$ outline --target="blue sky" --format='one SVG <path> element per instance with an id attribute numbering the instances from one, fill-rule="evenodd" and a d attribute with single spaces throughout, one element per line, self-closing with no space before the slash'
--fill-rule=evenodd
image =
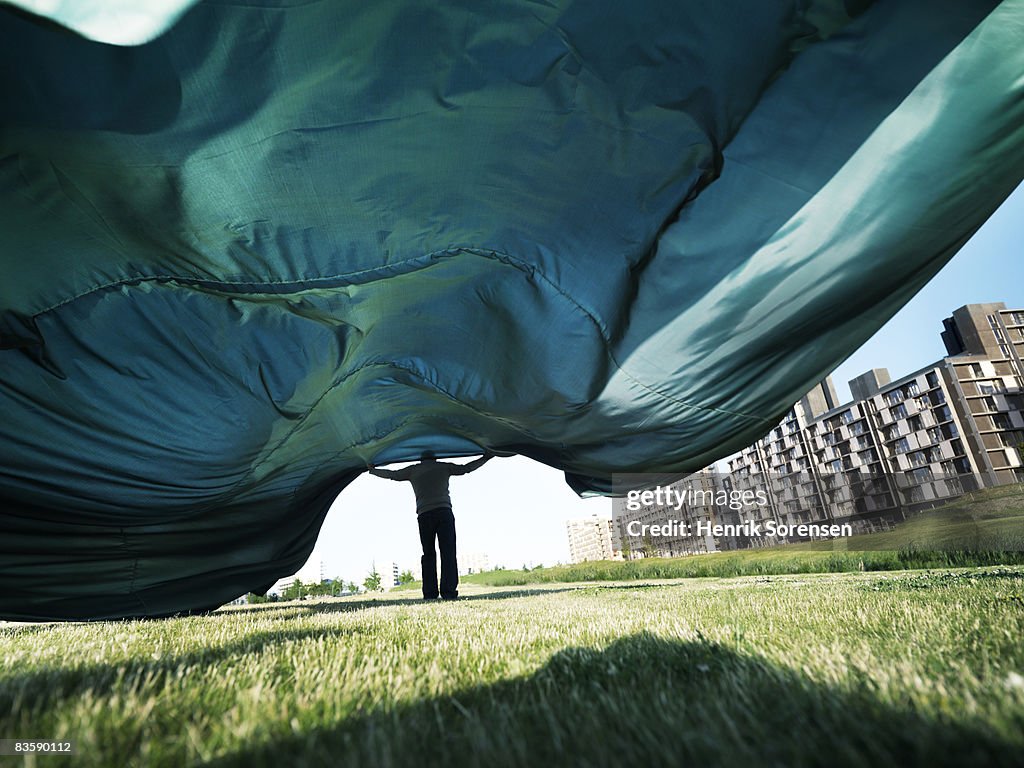
<path id="1" fill-rule="evenodd" d="M 940 338 L 943 319 L 964 304 L 1001 301 L 1014 308 L 1024 307 L 1024 185 L 1021 185 L 1003 204 L 976 234 L 927 286 L 865 344 L 836 369 L 832 376 L 841 400 L 849 400 L 848 380 L 872 368 L 888 368 L 894 380 L 943 357 L 946 353 Z"/>
<path id="2" fill-rule="evenodd" d="M 945 353 L 940 337 L 943 318 L 966 303 L 1002 301 L 1010 307 L 1024 307 L 1024 184 L 1014 192 L 946 267 L 881 330 L 833 372 L 833 378 L 841 400 L 849 400 L 848 380 L 870 368 L 887 367 L 894 379 L 941 358 Z M 566 487 L 560 472 L 519 457 L 494 460 L 473 474 L 451 480 L 460 553 L 486 552 L 492 564 L 515 568 L 525 564 L 550 564 L 568 560 L 565 520 L 595 513 L 609 517 L 612 503 L 606 499 L 580 499 Z M 383 571 L 395 560 L 403 569 L 418 561 L 419 549 L 413 493 L 408 483 L 399 483 L 363 475 L 341 494 L 327 517 L 318 546 L 329 576 L 338 575 L 361 582 L 373 563 Z"/>

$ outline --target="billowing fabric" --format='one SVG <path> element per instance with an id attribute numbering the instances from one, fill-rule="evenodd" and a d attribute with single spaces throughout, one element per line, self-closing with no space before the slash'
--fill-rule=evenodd
<path id="1" fill-rule="evenodd" d="M 483 449 L 520 453 L 564 470 L 576 491 L 608 492 L 613 472 L 686 473 L 757 439 L 812 385 L 870 336 L 938 270 L 1024 177 L 1024 2 L 907 1 L 607 2 L 600 0 L 417 2 L 204 2 L 150 25 L 167 31 L 142 46 L 116 46 L 120 36 L 6 7 L 0 18 L 0 617 L 20 619 L 158 615 L 210 607 L 295 571 L 309 554 L 329 504 L 368 464 L 479 453 Z"/>

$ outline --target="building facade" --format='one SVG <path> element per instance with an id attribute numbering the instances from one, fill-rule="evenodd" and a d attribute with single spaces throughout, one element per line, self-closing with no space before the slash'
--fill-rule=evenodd
<path id="1" fill-rule="evenodd" d="M 295 574 L 281 579 L 270 588 L 269 593 L 281 594 L 298 579 L 304 584 L 320 584 L 326 579 L 324 563 L 320 554 L 315 549 L 310 557 L 302 567 Z"/>
<path id="2" fill-rule="evenodd" d="M 858 534 L 887 529 L 915 512 L 937 506 L 971 491 L 1024 480 L 1024 310 L 1009 310 L 1001 303 L 964 305 L 943 322 L 947 358 L 893 381 L 886 369 L 873 369 L 849 382 L 854 401 L 840 405 L 829 377 L 801 399 L 772 431 L 728 461 L 726 473 L 705 469 L 682 482 L 681 487 L 696 478 L 703 484 L 730 490 L 763 490 L 767 503 L 736 512 L 719 506 L 682 510 L 655 505 L 628 512 L 620 499 L 613 506 L 617 542 L 630 556 L 649 555 L 671 556 L 774 543 L 759 538 L 667 537 L 645 540 L 629 536 L 626 527 L 631 520 L 650 522 L 691 518 L 717 522 L 798 524 L 848 523 Z"/>
<path id="3" fill-rule="evenodd" d="M 480 552 L 469 552 L 458 556 L 459 571 L 460 575 L 466 575 L 488 571 L 491 569 L 490 557 L 486 553 Z"/>
<path id="4" fill-rule="evenodd" d="M 571 563 L 578 563 L 594 560 L 608 560 L 621 558 L 621 554 L 617 554 L 613 546 L 612 520 L 594 515 L 588 517 L 569 520 L 566 523 Z"/>

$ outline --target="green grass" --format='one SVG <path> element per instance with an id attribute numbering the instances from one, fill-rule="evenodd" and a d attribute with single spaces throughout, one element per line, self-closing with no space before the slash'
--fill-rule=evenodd
<path id="1" fill-rule="evenodd" d="M 921 551 L 915 549 L 864 551 L 838 551 L 824 552 L 792 546 L 673 558 L 648 558 L 626 562 L 594 561 L 568 566 L 555 566 L 527 571 L 492 571 L 462 577 L 469 583 L 498 587 L 601 581 L 609 581 L 746 576 L 903 570 L 933 568 L 954 568 L 987 565 L 1024 565 L 1024 552 L 981 552 L 965 550 Z"/>
<path id="2" fill-rule="evenodd" d="M 830 540 L 673 558 L 644 558 L 626 562 L 599 561 L 529 570 L 492 571 L 465 577 L 471 583 L 502 587 L 592 581 L 710 577 L 897 570 L 1024 564 L 1024 485 L 1010 485 L 969 495 L 951 504 L 921 514 L 890 531 Z"/>
<path id="3" fill-rule="evenodd" d="M 453 603 L 424 604 L 407 593 L 376 599 L 346 599 L 243 607 L 206 616 L 164 620 L 0 627 L 0 737 L 75 738 L 80 753 L 70 758 L 41 757 L 38 764 L 86 766 L 145 765 L 389 766 L 634 765 L 1020 765 L 1024 758 L 1024 567 L 1000 567 L 943 572 L 849 573 L 501 590 L 470 585 L 468 599 Z"/>

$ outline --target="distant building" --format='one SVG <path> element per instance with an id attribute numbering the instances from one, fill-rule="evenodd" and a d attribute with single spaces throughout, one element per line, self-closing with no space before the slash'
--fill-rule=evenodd
<path id="1" fill-rule="evenodd" d="M 472 552 L 464 554 L 458 554 L 459 574 L 464 575 L 489 571 L 491 568 L 489 557 L 486 553 L 476 552 Z"/>
<path id="2" fill-rule="evenodd" d="M 694 535 L 697 521 L 717 523 L 736 522 L 736 514 L 717 504 L 716 495 L 722 485 L 719 476 L 709 467 L 669 485 L 682 501 L 678 503 L 663 501 L 644 505 L 638 510 L 628 511 L 625 499 L 619 498 L 613 500 L 613 518 L 609 521 L 610 547 L 619 558 L 632 559 L 657 556 L 671 557 L 704 553 L 730 548 L 710 535 Z M 634 535 L 632 531 L 646 525 L 662 525 L 672 523 L 670 534 L 660 534 L 656 537 L 642 534 Z"/>
<path id="3" fill-rule="evenodd" d="M 302 567 L 295 574 L 281 579 L 270 588 L 269 592 L 280 594 L 290 586 L 298 579 L 304 584 L 320 584 L 326 579 L 324 563 L 319 553 L 314 550 L 310 557 Z"/>
<path id="4" fill-rule="evenodd" d="M 400 564 L 396 564 L 397 570 L 396 580 L 403 573 L 407 571 L 410 573 L 414 581 L 422 581 L 422 565 L 421 561 L 417 559 L 417 561 L 410 565 L 408 562 Z"/>
<path id="5" fill-rule="evenodd" d="M 569 520 L 566 523 L 571 563 L 579 563 L 591 560 L 608 560 L 616 558 L 616 553 L 613 549 L 612 520 L 594 515 L 588 517 Z"/>
<path id="6" fill-rule="evenodd" d="M 674 509 L 649 505 L 638 511 L 628 511 L 620 498 L 613 504 L 617 544 L 633 556 L 689 554 L 770 543 L 766 540 L 661 536 L 646 539 L 629 536 L 625 528 L 633 519 L 648 523 L 666 520 L 786 524 L 848 522 L 859 532 L 886 529 L 915 511 L 936 507 L 970 491 L 1024 480 L 1024 310 L 1008 310 L 1003 303 L 964 305 L 943 322 L 943 337 L 949 356 L 892 382 L 887 369 L 870 370 L 849 382 L 854 401 L 839 406 L 830 377 L 825 379 L 794 406 L 777 427 L 729 461 L 726 475 L 706 469 L 672 486 L 678 488 L 700 485 L 728 490 L 763 490 L 767 503 L 736 512 L 720 505 Z"/>

